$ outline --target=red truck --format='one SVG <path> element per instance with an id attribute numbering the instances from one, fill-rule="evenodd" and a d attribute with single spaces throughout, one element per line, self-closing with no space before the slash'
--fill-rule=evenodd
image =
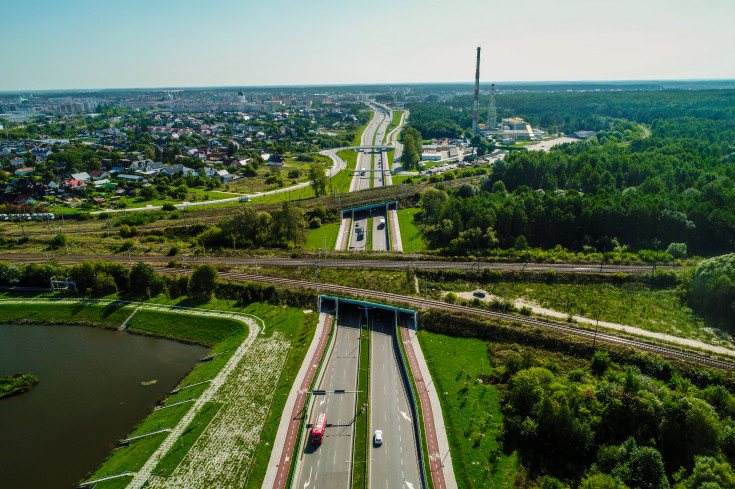
<path id="1" fill-rule="evenodd" d="M 315 444 L 321 444 L 323 440 L 323 436 L 325 431 L 326 425 L 326 413 L 319 413 L 316 418 L 311 431 L 311 442 Z"/>

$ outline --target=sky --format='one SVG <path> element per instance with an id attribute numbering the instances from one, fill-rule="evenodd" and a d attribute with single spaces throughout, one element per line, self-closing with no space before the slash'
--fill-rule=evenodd
<path id="1" fill-rule="evenodd" d="M 0 9 L 3 42 L 0 51 L 0 91 L 18 90 L 214 86 L 304 85 L 474 82 L 476 46 L 482 47 L 481 82 L 712 79 L 735 79 L 735 0 L 535 0 L 509 1 L 485 0 L 339 0 L 198 0 L 127 0 L 114 2 L 102 0 L 3 0 Z"/>

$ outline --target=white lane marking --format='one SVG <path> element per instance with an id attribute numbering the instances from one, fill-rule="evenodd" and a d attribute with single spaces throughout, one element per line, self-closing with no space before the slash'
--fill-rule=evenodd
<path id="1" fill-rule="evenodd" d="M 324 397 L 320 402 L 320 406 L 324 404 L 326 401 L 326 400 Z"/>
<path id="2" fill-rule="evenodd" d="M 406 481 L 404 481 L 407 487 L 407 489 L 414 489 L 414 487 L 410 482 Z"/>
<path id="3" fill-rule="evenodd" d="M 410 423 L 412 422 L 411 418 L 405 412 L 401 411 L 400 412 L 401 414 L 404 419 Z"/>
<path id="4" fill-rule="evenodd" d="M 304 484 L 304 489 L 310 485 L 311 481 L 311 477 L 313 469 L 313 466 L 310 470 L 310 473 L 309 478 Z"/>

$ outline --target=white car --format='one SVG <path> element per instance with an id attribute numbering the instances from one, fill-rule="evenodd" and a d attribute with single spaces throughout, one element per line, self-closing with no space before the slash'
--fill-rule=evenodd
<path id="1" fill-rule="evenodd" d="M 383 441 L 383 434 L 382 430 L 376 430 L 374 434 L 374 443 L 377 447 L 378 446 L 382 445 Z"/>

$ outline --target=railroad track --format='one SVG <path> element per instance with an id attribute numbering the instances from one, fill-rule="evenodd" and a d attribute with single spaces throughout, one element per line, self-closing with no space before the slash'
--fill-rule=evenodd
<path id="1" fill-rule="evenodd" d="M 292 267 L 347 268 L 385 269 L 404 270 L 408 268 L 416 270 L 481 270 L 486 267 L 495 270 L 527 272 L 543 272 L 611 274 L 615 273 L 638 274 L 649 273 L 656 269 L 675 270 L 672 266 L 598 264 L 550 263 L 525 263 L 482 261 L 414 260 L 410 255 L 391 254 L 382 259 L 365 259 L 337 258 L 322 259 L 307 257 L 257 257 L 257 264 L 263 266 Z M 84 260 L 93 260 L 112 261 L 125 263 L 142 261 L 151 264 L 168 263 L 171 259 L 180 257 L 135 255 L 87 255 L 39 254 L 0 254 L 0 261 L 7 261 L 15 263 L 44 263 L 53 258 L 60 263 L 77 263 Z M 186 257 L 186 263 L 193 265 L 206 263 L 233 266 L 255 266 L 255 257 L 199 256 Z"/>
<path id="2" fill-rule="evenodd" d="M 731 370 L 735 369 L 735 364 L 705 355 L 671 347 L 666 347 L 647 342 L 619 336 L 607 333 L 602 333 L 522 316 L 518 316 L 447 303 L 441 301 L 408 296 L 331 284 L 318 284 L 318 290 L 335 294 L 343 294 L 380 300 L 390 303 L 400 303 L 419 309 L 438 309 L 465 313 L 507 321 L 518 322 L 524 325 L 562 332 L 571 335 L 617 345 L 629 347 L 690 362 Z M 221 277 L 235 280 L 257 282 L 291 288 L 311 288 L 316 285 L 312 282 L 240 273 L 222 272 Z M 169 268 L 155 267 L 162 273 L 174 273 L 180 271 Z"/>

